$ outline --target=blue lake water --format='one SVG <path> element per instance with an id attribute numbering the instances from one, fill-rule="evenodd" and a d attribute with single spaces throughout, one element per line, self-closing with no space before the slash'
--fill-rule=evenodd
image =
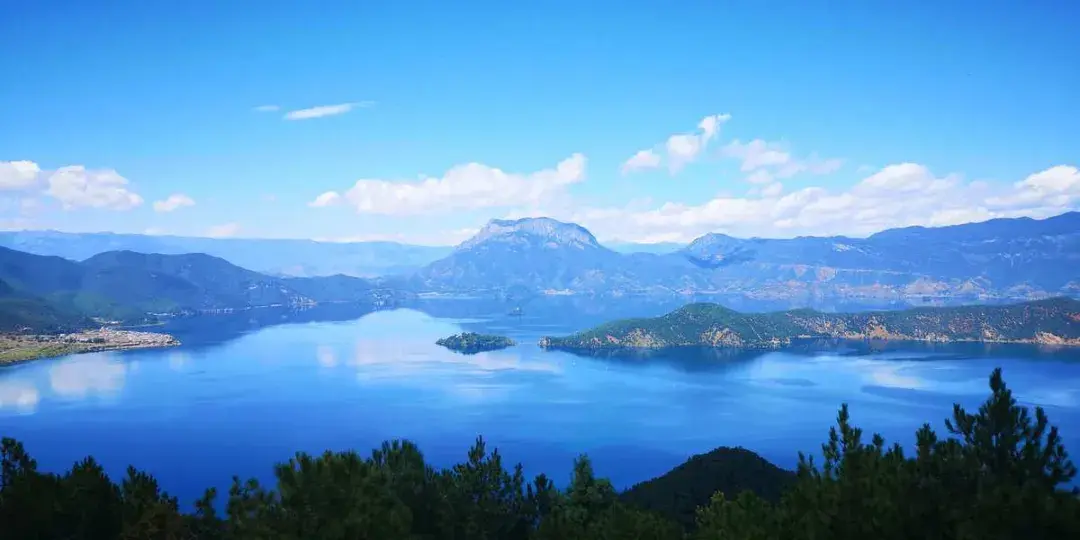
<path id="1" fill-rule="evenodd" d="M 798 450 L 817 454 L 841 402 L 849 402 L 856 425 L 909 445 L 918 426 L 929 421 L 940 433 L 955 401 L 974 407 L 986 396 L 989 371 L 1000 365 L 1020 402 L 1044 406 L 1074 453 L 1080 452 L 1080 351 L 1014 346 L 847 345 L 841 348 L 763 352 L 690 350 L 640 357 L 593 358 L 540 350 L 534 343 L 543 335 L 562 335 L 620 316 L 656 315 L 677 305 L 625 302 L 593 303 L 559 299 L 529 305 L 522 316 L 510 316 L 505 304 L 473 301 L 429 301 L 412 308 L 365 313 L 358 308 L 338 307 L 299 313 L 268 310 L 176 321 L 165 327 L 185 343 L 174 349 L 90 354 L 32 362 L 0 369 L 0 434 L 23 440 L 42 466 L 55 471 L 90 453 L 118 476 L 129 463 L 151 472 L 187 505 L 207 486 L 226 486 L 232 476 L 270 478 L 271 465 L 299 451 L 357 448 L 364 453 L 388 438 L 416 440 L 431 463 L 446 465 L 463 459 L 474 438 L 480 433 L 510 461 L 524 463 L 528 473 L 546 472 L 558 479 L 567 478 L 573 457 L 587 451 L 599 472 L 623 487 L 660 474 L 692 455 L 723 445 L 744 445 L 781 466 L 793 467 Z M 508 350 L 465 356 L 434 346 L 435 339 L 464 330 L 506 334 L 521 344 Z"/>

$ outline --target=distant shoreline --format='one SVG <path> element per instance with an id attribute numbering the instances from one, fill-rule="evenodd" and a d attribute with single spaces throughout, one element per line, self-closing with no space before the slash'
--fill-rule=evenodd
<path id="1" fill-rule="evenodd" d="M 739 345 L 714 345 L 700 344 L 653 346 L 578 346 L 553 344 L 551 337 L 542 337 L 536 345 L 546 351 L 559 351 L 590 356 L 600 353 L 607 355 L 623 353 L 634 354 L 671 351 L 683 349 L 715 349 L 741 351 L 782 351 L 808 345 L 821 344 L 907 344 L 936 345 L 966 344 L 1005 345 L 1026 345 L 1055 348 L 1080 348 L 1080 339 L 1069 340 L 1060 342 L 1031 339 L 1001 340 L 973 339 L 962 338 L 946 340 L 936 339 L 897 338 L 893 339 L 844 337 L 803 337 L 793 338 L 786 343 L 755 343 Z"/>
<path id="2" fill-rule="evenodd" d="M 174 347 L 180 345 L 180 341 L 170 334 L 101 328 L 103 329 L 66 334 L 42 335 L 0 334 L 0 367 L 43 359 L 69 355 L 108 351 Z"/>

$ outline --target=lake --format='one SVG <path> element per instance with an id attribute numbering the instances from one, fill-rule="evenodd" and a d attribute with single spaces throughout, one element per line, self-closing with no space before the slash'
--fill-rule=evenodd
<path id="1" fill-rule="evenodd" d="M 662 473 L 690 456 L 723 445 L 742 445 L 785 467 L 794 467 L 798 450 L 817 454 L 841 402 L 849 402 L 855 424 L 910 446 L 915 429 L 927 421 L 940 432 L 954 402 L 975 406 L 987 395 L 987 376 L 998 365 L 1021 402 L 1043 405 L 1074 453 L 1080 452 L 1080 350 L 1044 350 L 1029 346 L 852 344 L 841 347 L 776 351 L 684 350 L 644 356 L 599 358 L 543 351 L 535 345 L 539 337 L 576 331 L 617 317 L 658 315 L 680 305 L 629 300 L 598 302 L 570 297 L 529 302 L 520 316 L 510 315 L 507 303 L 460 300 L 425 300 L 408 309 L 367 312 L 359 306 L 330 306 L 306 311 L 256 310 L 236 315 L 175 320 L 164 328 L 185 342 L 174 349 L 89 354 L 27 363 L 0 369 L 0 434 L 20 438 L 45 469 L 58 470 L 91 453 L 115 476 L 129 464 L 152 472 L 186 507 L 207 486 L 227 486 L 232 475 L 271 478 L 271 465 L 297 452 L 355 448 L 365 454 L 385 439 L 407 438 L 417 442 L 431 463 L 443 466 L 460 460 L 480 433 L 511 462 L 524 462 L 527 473 L 546 472 L 558 481 L 568 478 L 573 457 L 587 451 L 598 470 L 622 488 Z M 506 350 L 465 356 L 434 346 L 435 339 L 464 330 L 509 335 L 521 344 Z"/>

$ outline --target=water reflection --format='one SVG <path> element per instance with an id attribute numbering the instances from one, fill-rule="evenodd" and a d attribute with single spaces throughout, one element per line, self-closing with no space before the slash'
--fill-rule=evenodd
<path id="1" fill-rule="evenodd" d="M 599 354 L 585 357 L 537 347 L 540 335 L 563 335 L 618 317 L 658 315 L 678 305 L 623 299 L 603 305 L 586 298 L 559 298 L 526 302 L 520 314 L 512 314 L 506 302 L 427 301 L 413 309 L 371 310 L 342 305 L 300 312 L 278 309 L 170 322 L 184 343 L 180 348 L 78 356 L 0 369 L 0 421 L 6 434 L 28 440 L 44 466 L 65 467 L 86 453 L 103 454 L 116 468 L 131 463 L 157 472 L 165 487 L 188 501 L 231 477 L 267 474 L 272 463 L 297 450 L 367 449 L 395 436 L 415 439 L 435 464 L 455 463 L 478 433 L 531 470 L 568 478 L 571 459 L 581 451 L 597 457 L 598 470 L 622 487 L 663 472 L 692 454 L 723 444 L 746 446 L 785 466 L 794 466 L 795 451 L 818 449 L 840 403 L 849 402 L 858 425 L 905 443 L 925 420 L 939 426 L 956 401 L 975 406 L 986 396 L 986 376 L 999 364 L 1020 401 L 1058 407 L 1049 416 L 1060 425 L 1070 449 L 1079 444 L 1080 350 L 1071 353 L 1026 347 L 846 342 L 804 343 L 779 351 L 742 351 L 734 349 L 677 349 L 628 355 Z M 436 339 L 465 330 L 505 335 L 521 344 L 504 350 L 464 356 L 435 345 Z M 213 455 L 216 459 L 191 467 L 189 455 Z M 101 396 L 110 396 L 107 407 L 98 406 Z"/>
<path id="2" fill-rule="evenodd" d="M 569 354 L 581 358 L 595 360 L 614 365 L 623 366 L 653 367 L 657 365 L 662 365 L 686 372 L 714 372 L 727 371 L 747 364 L 759 357 L 769 353 L 765 350 L 751 350 L 730 348 L 681 347 L 658 350 L 590 350 L 558 351 L 564 354 Z"/>
<path id="3" fill-rule="evenodd" d="M 168 366 L 174 371 L 183 371 L 183 370 L 190 359 L 189 353 L 182 351 L 171 351 L 168 355 Z M 131 367 L 137 367 L 137 364 Z"/>
<path id="4" fill-rule="evenodd" d="M 337 355 L 332 347 L 325 345 L 319 345 L 316 349 L 316 357 L 320 366 L 327 368 L 332 368 L 338 365 Z"/>
<path id="5" fill-rule="evenodd" d="M 32 413 L 36 410 L 40 399 L 40 395 L 36 387 L 26 382 L 18 380 L 0 380 L 0 410 L 5 409 L 10 409 L 16 412 L 27 414 Z"/>
<path id="6" fill-rule="evenodd" d="M 95 353 L 97 354 L 78 355 L 57 361 L 49 368 L 49 382 L 52 392 L 56 395 L 68 398 L 82 398 L 92 395 L 108 396 L 118 393 L 124 386 L 128 367 L 116 359 L 114 354 L 108 353 Z"/>

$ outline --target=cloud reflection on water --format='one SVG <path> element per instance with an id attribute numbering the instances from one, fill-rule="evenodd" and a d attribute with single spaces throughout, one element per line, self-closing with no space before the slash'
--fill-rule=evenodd
<path id="1" fill-rule="evenodd" d="M 523 360 L 519 355 L 507 351 L 487 352 L 466 355 L 453 352 L 441 347 L 416 340 L 386 339 L 361 339 L 356 342 L 354 353 L 346 364 L 356 369 L 358 377 L 363 380 L 377 378 L 402 378 L 421 373 L 468 376 L 500 371 L 516 371 L 561 373 L 561 367 L 555 363 Z M 322 358 L 328 354 L 321 347 L 317 354 Z"/>
<path id="2" fill-rule="evenodd" d="M 332 347 L 324 345 L 319 345 L 316 349 L 316 357 L 319 364 L 324 367 L 329 368 L 337 367 L 338 362 L 336 353 Z"/>
<path id="3" fill-rule="evenodd" d="M 17 380 L 10 380 L 6 381 L 0 381 L 0 409 L 10 409 L 20 413 L 29 414 L 35 412 L 40 399 L 40 395 L 36 387 L 30 384 Z"/>
<path id="4" fill-rule="evenodd" d="M 52 392 L 62 397 L 81 398 L 94 394 L 99 395 L 112 395 L 118 393 L 123 387 L 126 381 L 127 366 L 108 353 L 73 356 L 59 361 L 49 368 L 49 381 Z"/>

